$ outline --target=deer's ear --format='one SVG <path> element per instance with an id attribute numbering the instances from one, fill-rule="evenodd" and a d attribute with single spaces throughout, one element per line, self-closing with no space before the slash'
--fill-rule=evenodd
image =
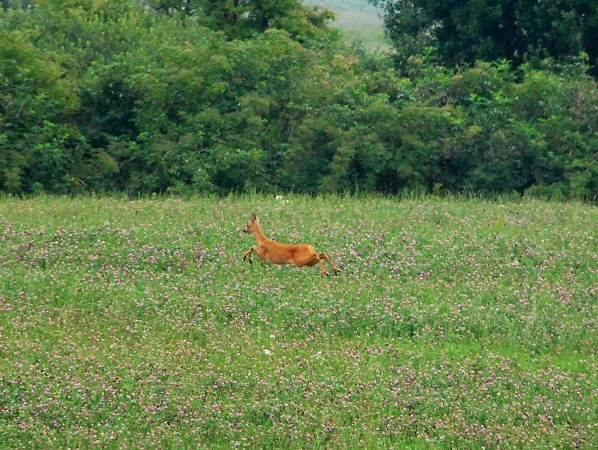
<path id="1" fill-rule="evenodd" d="M 255 213 L 252 213 L 251 217 L 251 221 L 254 222 L 258 221 L 257 217 Z"/>

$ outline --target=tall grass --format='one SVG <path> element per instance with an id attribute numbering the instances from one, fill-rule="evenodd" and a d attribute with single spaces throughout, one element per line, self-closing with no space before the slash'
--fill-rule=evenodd
<path id="1" fill-rule="evenodd" d="M 39 198 L 28 200 L 0 199 L 0 441 L 5 448 L 47 449 L 74 448 L 488 448 L 595 448 L 598 435 L 597 291 L 598 287 L 597 208 L 583 204 L 426 198 L 270 197 L 256 196 L 180 199 Z M 252 211 L 258 214 L 265 233 L 283 242 L 308 242 L 328 253 L 344 272 L 337 277 L 323 278 L 317 269 L 242 263 L 242 254 L 253 242 L 240 232 Z"/>

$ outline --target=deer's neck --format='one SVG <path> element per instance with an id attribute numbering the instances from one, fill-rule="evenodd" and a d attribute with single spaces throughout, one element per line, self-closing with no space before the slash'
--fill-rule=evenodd
<path id="1" fill-rule="evenodd" d="M 263 234 L 261 231 L 261 229 L 257 229 L 257 230 L 252 231 L 252 235 L 259 245 L 260 244 L 268 240 Z"/>

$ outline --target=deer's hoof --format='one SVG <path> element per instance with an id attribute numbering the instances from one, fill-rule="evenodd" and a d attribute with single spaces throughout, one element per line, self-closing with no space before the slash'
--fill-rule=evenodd
<path id="1" fill-rule="evenodd" d="M 336 269 L 335 271 L 335 275 L 337 275 L 343 271 L 340 269 Z"/>

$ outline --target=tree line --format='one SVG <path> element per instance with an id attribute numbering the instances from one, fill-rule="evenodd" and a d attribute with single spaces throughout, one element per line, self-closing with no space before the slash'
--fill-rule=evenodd
<path id="1" fill-rule="evenodd" d="M 520 194 L 594 199 L 598 193 L 598 95 L 590 55 L 575 48 L 558 55 L 531 51 L 517 60 L 496 52 L 467 59 L 449 57 L 438 38 L 430 34 L 441 22 L 428 26 L 426 46 L 413 48 L 403 35 L 390 54 L 377 54 L 344 44 L 341 32 L 328 26 L 333 13 L 321 8 L 305 6 L 297 0 L 264 0 L 260 1 L 212 0 L 3 0 L 0 16 L 0 192 L 20 195 L 39 192 L 62 194 L 82 192 L 170 193 L 174 194 L 295 191 L 313 194 L 364 191 L 391 193 L 408 190 L 442 193 Z M 386 27 L 393 27 L 386 4 Z M 414 25 L 416 34 L 426 28 Z"/>

